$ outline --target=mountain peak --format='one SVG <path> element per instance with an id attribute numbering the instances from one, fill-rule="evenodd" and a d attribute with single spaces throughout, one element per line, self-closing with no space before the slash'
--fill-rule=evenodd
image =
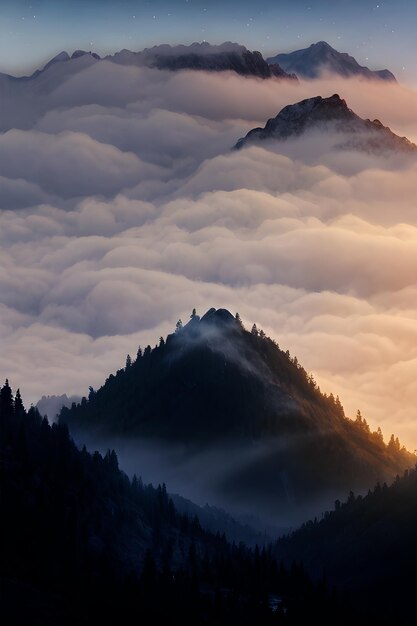
<path id="1" fill-rule="evenodd" d="M 51 59 L 50 63 L 62 62 L 65 61 L 69 60 L 69 54 L 65 51 L 63 51 L 61 52 Z"/>
<path id="2" fill-rule="evenodd" d="M 329 44 L 325 41 L 318 41 L 320 42 L 313 43 L 308 47 L 311 49 L 318 48 L 328 50 L 334 50 L 334 48 Z"/>
<path id="3" fill-rule="evenodd" d="M 54 57 L 44 66 L 43 70 L 45 70 L 57 63 L 65 62 L 69 60 L 70 58 L 69 54 L 65 51 L 62 51 Z"/>
<path id="4" fill-rule="evenodd" d="M 201 317 L 201 322 L 205 322 L 218 324 L 218 323 L 222 324 L 226 324 L 235 323 L 235 317 L 226 309 L 221 308 L 216 310 L 215 308 L 211 308 Z"/>
<path id="5" fill-rule="evenodd" d="M 79 50 L 75 50 L 71 56 L 71 59 L 75 59 L 88 55 L 99 61 L 101 57 L 97 54 L 93 52 L 89 51 Z"/>
<path id="6" fill-rule="evenodd" d="M 97 60 L 100 60 L 100 56 L 97 54 L 90 51 L 77 50 L 70 56 L 67 51 L 62 51 L 54 57 L 41 69 L 35 71 L 31 78 L 35 78 L 43 73 L 44 71 L 57 64 L 65 63 L 68 61 L 77 59 L 86 56 L 88 56 Z"/>
<path id="7" fill-rule="evenodd" d="M 306 116 L 306 121 L 314 121 L 347 118 L 348 119 L 357 117 L 347 105 L 346 101 L 336 94 L 326 98 L 321 96 L 305 99 L 295 104 L 286 106 L 279 114 L 276 119 L 280 118 L 289 121 L 294 120 L 299 120 Z"/>
<path id="8" fill-rule="evenodd" d="M 379 80 L 396 81 L 394 75 L 388 70 L 381 70 L 373 71 L 368 68 L 359 64 L 355 58 L 346 53 L 338 51 L 325 41 L 321 41 L 311 44 L 308 48 L 297 50 L 290 53 L 278 54 L 267 59 L 267 63 L 279 63 L 282 68 L 287 72 L 293 72 L 298 76 L 310 79 L 319 78 L 321 74 L 325 71 L 347 78 L 354 76 L 371 80 Z"/>
<path id="9" fill-rule="evenodd" d="M 297 103 L 284 107 L 275 118 L 269 119 L 264 128 L 256 128 L 252 130 L 243 138 L 238 141 L 236 145 L 238 149 L 250 143 L 257 143 L 267 140 L 283 140 L 298 137 L 309 131 L 316 131 L 332 133 L 336 136 L 335 149 L 346 149 L 378 154 L 393 152 L 408 153 L 417 151 L 417 146 L 404 137 L 400 137 L 395 134 L 378 120 L 362 119 L 348 107 L 347 102 L 337 94 L 324 98 L 319 96 L 303 100 Z"/>
<path id="10" fill-rule="evenodd" d="M 400 451 L 392 457 L 382 440 L 373 436 L 363 424 L 347 419 L 338 398 L 323 395 L 313 379 L 289 353 L 282 351 L 276 343 L 254 324 L 249 332 L 226 308 L 211 308 L 200 319 L 193 310 L 190 322 L 184 326 L 178 322 L 175 331 L 152 350 L 150 346 L 138 352 L 137 360 L 128 360 L 125 368 L 110 376 L 104 385 L 79 404 L 61 410 L 60 421 L 68 424 L 77 435 L 145 437 L 147 449 L 151 440 L 157 445 L 163 443 L 163 457 L 169 465 L 167 450 L 192 450 L 192 466 L 187 455 L 182 460 L 175 454 L 175 467 L 184 462 L 197 481 L 206 482 L 208 462 L 210 466 L 207 488 L 217 503 L 232 502 L 242 512 L 263 510 L 269 517 L 273 509 L 281 514 L 283 502 L 297 515 L 298 506 L 305 507 L 304 495 L 314 509 L 315 498 L 331 493 L 344 493 L 347 489 L 367 487 L 378 479 L 390 478 L 410 464 L 410 455 Z M 158 466 L 162 462 L 156 449 Z"/>

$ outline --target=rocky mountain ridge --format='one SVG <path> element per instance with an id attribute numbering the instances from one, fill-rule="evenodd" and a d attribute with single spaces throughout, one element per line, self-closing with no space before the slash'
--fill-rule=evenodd
<path id="1" fill-rule="evenodd" d="M 380 80 L 392 82 L 396 81 L 395 77 L 390 71 L 386 69 L 374 71 L 365 66 L 360 65 L 354 57 L 346 53 L 341 53 L 324 41 L 321 41 L 311 45 L 307 48 L 288 53 L 278 54 L 268 58 L 267 63 L 278 63 L 286 72 L 293 72 L 301 78 L 314 79 L 319 78 L 322 73 L 327 71 L 344 78 L 357 77 L 369 80 Z"/>
<path id="2" fill-rule="evenodd" d="M 380 154 L 386 152 L 417 153 L 417 146 L 405 137 L 401 137 L 392 132 L 390 128 L 385 126 L 378 120 L 362 119 L 348 107 L 347 102 L 335 93 L 332 97 L 324 98 L 319 96 L 303 100 L 297 103 L 284 107 L 275 118 L 269 119 L 264 128 L 254 128 L 243 138 L 238 141 L 236 145 L 238 149 L 254 143 L 258 144 L 267 141 L 282 141 L 293 138 L 297 138 L 310 131 L 317 131 L 321 133 L 334 133 L 336 137 L 336 148 L 341 149 L 348 149 Z"/>

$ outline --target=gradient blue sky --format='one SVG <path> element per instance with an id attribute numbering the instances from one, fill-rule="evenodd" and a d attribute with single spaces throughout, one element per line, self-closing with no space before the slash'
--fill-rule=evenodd
<path id="1" fill-rule="evenodd" d="M 41 65 L 55 54 L 64 49 L 70 52 L 78 48 L 91 49 L 103 55 L 124 48 L 135 50 L 158 43 L 188 43 L 205 40 L 215 44 L 227 40 L 237 41 L 252 49 L 259 49 L 266 55 L 298 48 L 319 40 L 325 40 L 340 50 L 351 52 L 360 62 L 373 67 L 389 67 L 400 77 L 417 79 L 417 40 L 415 33 L 417 18 L 417 0 L 392 0 L 380 3 L 368 0 L 313 0 L 309 2 L 290 0 L 164 0 L 0 0 L 0 70 L 16 74 L 26 73 Z"/>

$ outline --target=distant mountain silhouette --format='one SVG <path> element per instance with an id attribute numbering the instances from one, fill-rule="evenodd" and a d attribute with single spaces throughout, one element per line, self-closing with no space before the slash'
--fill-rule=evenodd
<path id="1" fill-rule="evenodd" d="M 57 416 L 60 412 L 63 406 L 70 407 L 73 402 L 77 403 L 81 401 L 81 396 L 71 396 L 69 397 L 65 394 L 58 396 L 53 395 L 51 396 L 44 396 L 36 403 L 36 407 L 39 411 L 42 416 L 47 416 L 50 421 L 54 421 Z"/>
<path id="2" fill-rule="evenodd" d="M 125 50 L 101 59 L 96 53 L 77 50 L 71 55 L 63 50 L 41 68 L 29 75 L 16 77 L 0 72 L 0 99 L 2 103 L 2 113 L 0 117 L 0 132 L 15 128 L 31 128 L 39 118 L 43 116 L 50 106 L 49 97 L 62 85 L 67 81 L 97 64 L 104 68 L 110 63 L 122 65 L 173 71 L 184 70 L 219 72 L 230 71 L 242 76 L 264 79 L 272 78 L 286 80 L 297 81 L 297 76 L 287 73 L 277 64 L 268 64 L 259 52 L 247 50 L 244 46 L 228 42 L 216 47 L 204 42 L 185 46 L 175 46 L 163 45 L 137 52 Z M 100 81 L 100 71 L 95 76 L 95 80 Z M 101 76 L 107 75 L 105 70 Z"/>
<path id="3" fill-rule="evenodd" d="M 325 71 L 331 72 L 344 78 L 355 77 L 365 78 L 371 80 L 381 80 L 395 82 L 395 77 L 389 70 L 385 69 L 377 71 L 373 71 L 366 67 L 359 64 L 355 58 L 346 53 L 339 52 L 324 41 L 321 41 L 311 45 L 307 48 L 288 53 L 278 54 L 267 59 L 268 63 L 278 63 L 286 72 L 294 72 L 300 77 L 312 79 L 317 78 Z"/>
<path id="4" fill-rule="evenodd" d="M 153 350 L 148 346 L 133 363 L 128 359 L 126 368 L 109 377 L 103 387 L 70 409 L 63 408 L 60 417 L 81 440 L 85 433 L 91 438 L 109 437 L 142 438 L 149 443 L 182 446 L 184 450 L 183 463 L 192 462 L 193 481 L 206 475 L 208 466 L 212 489 L 223 497 L 222 502 L 239 511 L 269 512 L 272 517 L 280 513 L 299 519 L 303 513 L 317 510 L 317 499 L 328 501 L 353 489 L 365 489 L 379 480 L 388 480 L 412 464 L 413 457 L 398 445 L 386 446 L 379 433 L 370 433 L 365 421 L 347 419 L 338 398 L 323 395 L 295 358 L 279 349 L 276 343 L 254 327 L 251 332 L 246 331 L 238 320 L 224 309 L 210 309 L 201 319 L 195 314 L 186 326 L 178 325 L 177 330 Z M 279 523 L 287 523 L 285 516 Z"/>
<path id="5" fill-rule="evenodd" d="M 51 86 L 55 87 L 62 81 L 66 80 L 69 76 L 82 70 L 100 60 L 100 56 L 98 54 L 81 50 L 77 50 L 70 56 L 66 51 L 62 51 L 45 64 L 42 68 L 38 69 L 30 75 L 17 77 L 0 73 L 0 84 L 7 83 L 13 87 L 22 87 L 32 84 L 44 85 L 51 79 Z M 45 82 L 45 76 L 49 78 Z"/>
<path id="6" fill-rule="evenodd" d="M 90 51 L 89 52 L 82 50 L 76 50 L 71 56 L 65 51 L 63 51 L 54 57 L 41 69 L 35 71 L 31 76 L 26 78 L 34 78 L 54 65 L 77 59 L 84 57 L 88 60 L 99 60 L 102 58 L 97 54 Z"/>
<path id="7" fill-rule="evenodd" d="M 415 620 L 415 580 L 417 545 L 417 465 L 415 470 L 408 471 L 390 486 L 379 484 L 364 497 L 355 497 L 353 492 L 345 503 L 336 502 L 336 508 L 321 519 L 308 522 L 293 534 L 277 543 L 276 554 L 291 564 L 294 560 L 303 562 L 309 572 L 318 579 L 325 575 L 329 584 L 360 594 L 362 602 L 376 616 L 382 611 L 384 618 L 369 623 L 398 624 L 412 624 Z"/>
<path id="8" fill-rule="evenodd" d="M 257 545 L 262 546 L 270 544 L 272 540 L 276 538 L 277 534 L 276 530 L 272 527 L 269 534 L 258 531 L 251 525 L 237 520 L 223 509 L 206 504 L 203 506 L 198 506 L 191 501 L 177 494 L 169 494 L 178 513 L 185 514 L 191 519 L 197 517 L 202 527 L 210 532 L 224 534 L 228 541 L 238 543 L 242 542 L 246 545 L 253 548 Z M 280 529 L 279 535 L 286 533 L 290 529 Z M 256 520 L 252 520 L 256 525 Z"/>
<path id="9" fill-rule="evenodd" d="M 175 71 L 184 69 L 214 71 L 232 71 L 244 76 L 256 76 L 262 78 L 276 77 L 291 80 L 298 80 L 294 74 L 288 74 L 276 63 L 268 64 L 260 52 L 248 50 L 245 46 L 230 42 L 226 42 L 220 45 L 212 45 L 206 42 L 192 44 L 188 46 L 183 45 L 171 46 L 167 44 L 159 45 L 136 52 L 125 49 L 103 58 L 91 51 L 77 50 L 70 55 L 65 51 L 60 52 L 42 67 L 28 76 L 17 77 L 0 73 L 0 85 L 8 83 L 14 87 L 36 82 L 45 82 L 45 76 L 52 76 L 54 87 L 59 80 L 56 72 L 62 73 L 63 80 L 100 60 L 115 63 L 119 65 L 146 67 Z"/>
<path id="10" fill-rule="evenodd" d="M 174 71 L 186 69 L 212 71 L 232 71 L 244 76 L 256 76 L 262 78 L 268 78 L 275 77 L 292 80 L 297 80 L 295 75 L 286 73 L 277 63 L 269 64 L 265 61 L 260 52 L 253 52 L 238 44 L 227 42 L 220 45 L 211 45 L 206 42 L 201 43 L 194 43 L 189 46 L 180 45 L 176 46 L 160 45 L 148 48 L 140 52 L 133 52 L 125 50 L 105 58 L 118 64 L 143 66 Z"/>
<path id="11" fill-rule="evenodd" d="M 238 141 L 235 147 L 240 148 L 253 143 L 261 143 L 269 140 L 276 141 L 282 141 L 299 137 L 310 131 L 317 131 L 335 136 L 335 148 L 354 150 L 377 154 L 381 154 L 393 152 L 404 153 L 417 153 L 417 146 L 404 137 L 399 137 L 378 120 L 362 119 L 349 108 L 345 100 L 341 99 L 339 94 L 326 98 L 319 96 L 307 99 L 292 105 L 285 106 L 275 118 L 269 119 L 264 128 L 254 128 L 243 138 Z"/>
<path id="12" fill-rule="evenodd" d="M 6 132 L 12 128 L 25 129 L 31 128 L 53 107 L 60 104 L 60 90 L 65 83 L 84 73 L 94 75 L 94 81 L 99 85 L 109 73 L 119 75 L 123 83 L 129 82 L 128 72 L 109 68 L 109 63 L 130 67 L 132 66 L 173 71 L 185 69 L 198 71 L 223 72 L 233 72 L 244 77 L 255 77 L 260 79 L 289 80 L 297 80 L 295 76 L 288 74 L 277 65 L 268 65 L 259 52 L 253 52 L 237 44 L 223 44 L 218 47 L 203 43 L 189 46 L 159 46 L 139 52 L 133 52 L 125 50 L 102 59 L 96 53 L 77 50 L 72 54 L 62 51 L 42 67 L 28 76 L 13 76 L 0 72 L 0 99 L 1 103 L 0 132 Z M 78 92 L 70 88 L 65 98 L 76 105 Z M 97 101 L 92 93 L 87 101 Z M 80 93 L 80 102 L 84 102 L 84 96 Z"/>
<path id="13" fill-rule="evenodd" d="M 32 128 L 36 121 L 45 114 L 49 107 L 51 94 L 68 80 L 99 62 L 99 58 L 96 54 L 77 50 L 71 57 L 67 52 L 63 51 L 57 55 L 42 67 L 28 76 L 16 76 L 0 73 L 0 98 L 2 105 L 0 120 L 0 132 L 6 131 L 12 128 L 26 129 Z"/>

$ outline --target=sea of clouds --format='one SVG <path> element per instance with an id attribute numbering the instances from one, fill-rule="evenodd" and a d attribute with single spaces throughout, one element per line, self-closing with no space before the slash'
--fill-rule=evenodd
<path id="1" fill-rule="evenodd" d="M 398 85 L 345 81 L 331 77 L 299 84 L 244 78 L 232 74 L 172 73 L 102 62 L 76 67 L 58 65 L 37 84 L 16 88 L 1 83 L 0 175 L 0 379 L 8 377 L 14 388 L 20 387 L 26 402 L 35 402 L 44 394 L 87 394 L 89 385 L 98 387 L 109 373 L 122 366 L 127 353 L 135 354 L 138 345 L 155 344 L 160 336 L 172 331 L 178 318 L 186 320 L 194 306 L 200 314 L 212 306 L 238 311 L 248 326 L 255 322 L 313 373 L 322 389 L 339 395 L 349 416 L 359 408 L 374 428 L 380 424 L 387 435 L 394 431 L 413 450 L 417 443 L 417 161 L 396 155 L 389 157 L 335 151 L 333 138 L 313 134 L 284 144 L 231 151 L 237 140 L 286 105 L 310 96 L 340 94 L 360 116 L 381 120 L 399 134 L 417 140 L 417 90 Z"/>

